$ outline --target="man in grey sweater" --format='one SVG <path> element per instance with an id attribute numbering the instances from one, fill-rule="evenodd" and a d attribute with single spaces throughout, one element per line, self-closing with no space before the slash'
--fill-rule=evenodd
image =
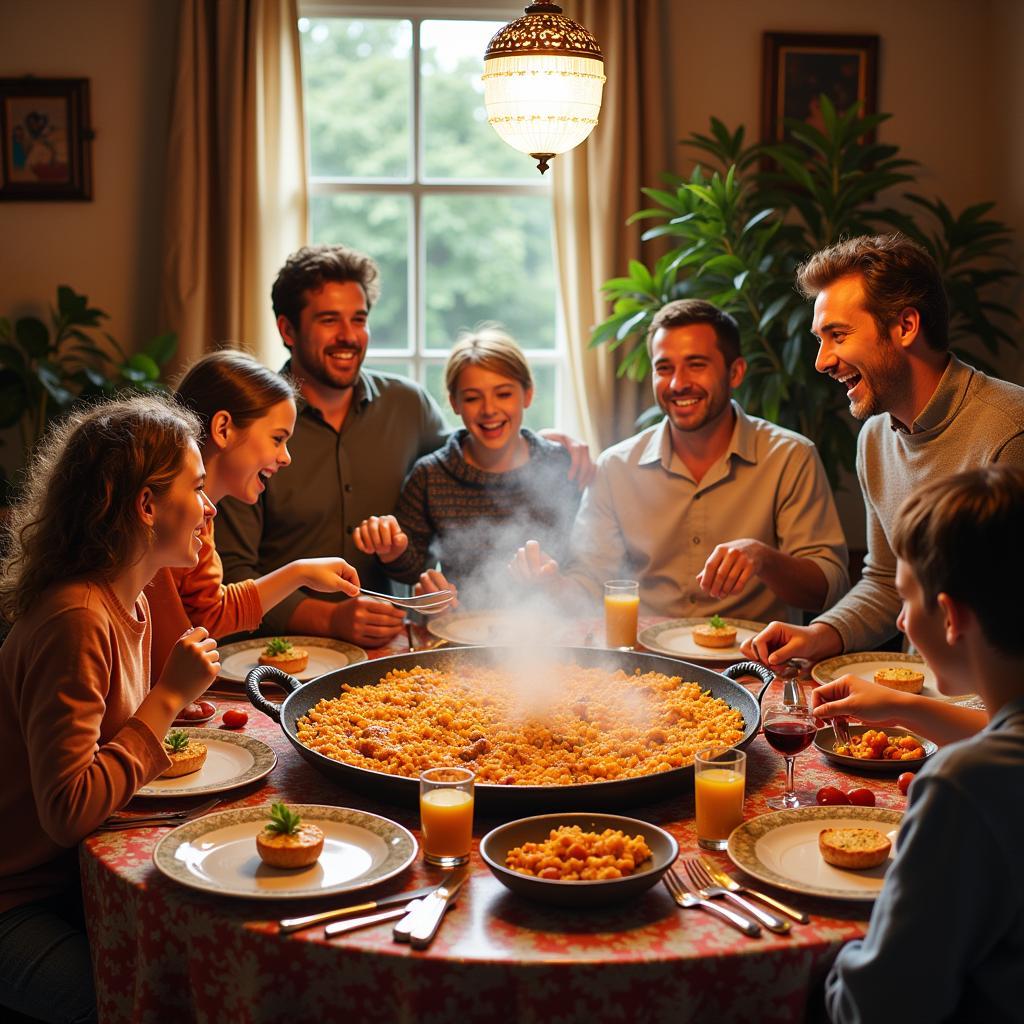
<path id="1" fill-rule="evenodd" d="M 746 645 L 744 652 L 772 665 L 797 657 L 815 661 L 848 651 L 871 650 L 895 634 L 901 603 L 895 587 L 896 560 L 890 541 L 897 510 L 905 498 L 931 479 L 994 462 L 1024 466 L 1024 388 L 985 375 L 949 353 L 949 309 L 937 266 L 921 247 L 899 234 L 850 239 L 818 252 L 799 268 L 796 281 L 804 296 L 815 301 L 812 329 L 820 343 L 815 367 L 845 388 L 853 416 L 866 422 L 858 438 L 857 471 L 866 506 L 868 550 L 862 579 L 843 599 L 805 628 L 774 621 Z M 833 713 L 865 711 L 848 703 Z"/>

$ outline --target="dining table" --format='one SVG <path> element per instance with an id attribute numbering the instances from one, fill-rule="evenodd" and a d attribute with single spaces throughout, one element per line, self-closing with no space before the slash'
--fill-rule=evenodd
<path id="1" fill-rule="evenodd" d="M 328 938 L 322 925 L 284 935 L 277 921 L 440 882 L 445 873 L 425 863 L 421 853 L 402 875 L 361 893 L 284 902 L 221 896 L 180 885 L 155 869 L 152 852 L 167 828 L 143 827 L 91 834 L 80 846 L 83 898 L 94 963 L 100 1021 L 135 1023 L 342 1021 L 352 1024 L 483 1022 L 575 1024 L 711 1021 L 795 1022 L 818 1013 L 822 980 L 841 945 L 866 933 L 870 901 L 839 901 L 755 884 L 811 915 L 808 924 L 793 924 L 789 932 L 749 938 L 708 913 L 681 909 L 660 883 L 629 902 L 593 908 L 562 908 L 529 902 L 500 885 L 478 854 L 479 838 L 503 819 L 476 816 L 468 880 L 428 949 L 393 942 L 390 922 Z M 240 690 L 217 689 L 215 727 L 229 708 L 249 714 L 242 733 L 267 743 L 277 755 L 276 767 L 264 779 L 224 794 L 224 807 L 258 807 L 276 801 L 353 808 L 387 817 L 419 836 L 418 811 L 368 796 L 319 773 L 295 751 L 277 722 L 253 708 Z M 796 757 L 796 779 L 800 789 L 869 787 L 880 807 L 902 811 L 906 805 L 893 774 L 859 774 L 840 769 L 813 747 Z M 784 791 L 784 759 L 759 735 L 749 744 L 744 812 L 748 820 L 769 810 L 766 801 Z M 658 804 L 623 808 L 621 813 L 659 825 L 677 839 L 682 855 L 697 853 L 692 782 Z M 401 653 L 431 638 L 420 627 L 367 654 L 373 659 Z M 199 800 L 134 800 L 130 808 L 186 808 Z M 578 623 L 578 643 L 594 645 L 595 623 Z M 726 852 L 705 854 L 742 879 Z"/>

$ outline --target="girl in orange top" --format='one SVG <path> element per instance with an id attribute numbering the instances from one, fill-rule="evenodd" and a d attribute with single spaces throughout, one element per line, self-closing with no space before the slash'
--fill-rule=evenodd
<path id="1" fill-rule="evenodd" d="M 340 591 L 355 597 L 360 583 L 354 569 L 342 558 L 315 558 L 296 560 L 260 578 L 224 585 L 222 564 L 215 548 L 213 527 L 214 505 L 227 495 L 253 505 L 265 488 L 265 480 L 291 462 L 287 447 L 297 417 L 294 390 L 287 380 L 242 352 L 225 350 L 205 355 L 184 375 L 177 388 L 177 400 L 197 414 L 203 429 L 202 454 L 207 471 L 205 492 L 212 504 L 208 506 L 199 561 L 194 568 L 161 571 L 146 590 L 154 616 L 153 666 L 161 666 L 178 636 L 191 625 L 202 625 L 217 637 L 258 628 L 264 612 L 301 587 L 326 592 Z"/>
<path id="2" fill-rule="evenodd" d="M 72 417 L 50 431 L 31 467 L 25 493 L 7 526 L 8 549 L 0 573 L 0 610 L 14 626 L 0 651 L 0 816 L 7 838 L 0 848 L 0 1004 L 46 1020 L 90 1020 L 95 1016 L 90 957 L 79 906 L 75 845 L 170 764 L 162 740 L 178 712 L 207 689 L 219 670 L 216 643 L 201 626 L 180 636 L 155 684 L 150 685 L 150 613 L 143 587 L 158 570 L 196 565 L 205 516 L 204 477 L 196 417 L 166 399 L 139 397 L 104 404 Z"/>

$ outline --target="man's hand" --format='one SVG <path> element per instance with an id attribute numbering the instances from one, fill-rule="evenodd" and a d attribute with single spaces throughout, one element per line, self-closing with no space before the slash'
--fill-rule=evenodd
<path id="1" fill-rule="evenodd" d="M 420 578 L 413 590 L 414 596 L 433 593 L 450 589 L 454 595 L 447 606 L 433 610 L 424 610 L 420 613 L 427 616 L 444 613 L 458 607 L 457 587 L 453 584 L 438 570 L 429 570 L 421 574 Z"/>
<path id="2" fill-rule="evenodd" d="M 401 631 L 404 620 L 404 611 L 387 602 L 363 595 L 340 603 L 331 610 L 331 634 L 344 640 L 366 647 L 381 647 Z"/>
<path id="3" fill-rule="evenodd" d="M 574 480 L 581 491 L 589 485 L 596 472 L 596 467 L 591 459 L 589 448 L 586 444 L 567 435 L 551 429 L 545 429 L 537 432 L 547 440 L 562 446 L 567 450 L 571 458 L 571 464 L 568 476 L 568 480 Z"/>
<path id="4" fill-rule="evenodd" d="M 750 538 L 744 538 L 717 545 L 696 578 L 701 589 L 715 598 L 741 593 L 753 576 L 761 576 L 764 567 L 766 556 L 770 549 L 763 542 Z"/>
<path id="5" fill-rule="evenodd" d="M 364 553 L 377 555 L 381 562 L 387 564 L 398 558 L 408 547 L 408 539 L 393 514 L 385 516 L 372 516 L 364 520 L 353 532 L 353 539 L 357 548 Z"/>
<path id="6" fill-rule="evenodd" d="M 519 548 L 508 567 L 513 579 L 520 584 L 552 583 L 560 579 L 558 563 L 542 551 L 538 541 L 530 540 L 524 546 Z"/>
<path id="7" fill-rule="evenodd" d="M 774 621 L 759 633 L 741 645 L 741 651 L 745 656 L 759 661 L 768 666 L 776 666 L 794 658 L 804 659 L 814 662 L 839 654 L 843 649 L 842 639 L 837 631 L 822 621 L 805 627 Z"/>
<path id="8" fill-rule="evenodd" d="M 317 591 L 331 593 L 339 591 L 351 597 L 358 596 L 360 583 L 356 570 L 344 559 L 332 557 L 323 557 L 298 560 L 303 573 L 303 586 Z"/>

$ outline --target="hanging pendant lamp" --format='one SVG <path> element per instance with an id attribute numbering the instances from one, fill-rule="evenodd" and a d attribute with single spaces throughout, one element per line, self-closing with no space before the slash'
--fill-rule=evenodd
<path id="1" fill-rule="evenodd" d="M 504 26 L 491 38 L 484 56 L 484 102 L 489 123 L 506 143 L 536 159 L 542 175 L 555 155 L 568 151 L 583 142 L 597 124 L 605 78 L 602 51 L 590 31 L 562 14 L 559 4 L 539 0 L 526 7 L 524 16 Z"/>

